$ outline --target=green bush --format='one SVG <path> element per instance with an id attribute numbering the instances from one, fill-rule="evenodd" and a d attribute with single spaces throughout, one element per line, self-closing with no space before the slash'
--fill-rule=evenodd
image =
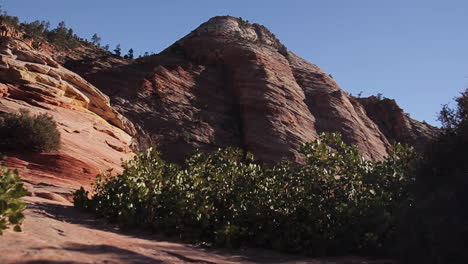
<path id="1" fill-rule="evenodd" d="M 60 146 L 60 135 L 56 123 L 51 116 L 45 114 L 41 114 L 33 116 L 29 114 L 29 112 L 22 110 L 19 114 L 11 113 L 5 113 L 0 115 L 0 150 L 5 151 L 36 152 L 48 152 L 53 150 L 57 150 Z"/>
<path id="2" fill-rule="evenodd" d="M 20 198 L 28 194 L 27 193 L 23 186 L 16 170 L 9 170 L 9 169 L 0 167 L 0 235 L 2 235 L 3 231 L 9 227 L 9 225 L 14 225 L 13 230 L 19 232 L 21 231 L 21 225 L 24 220 L 23 212 L 26 207 L 25 203 Z"/>
<path id="3" fill-rule="evenodd" d="M 139 154 L 133 159 L 123 164 L 124 172 L 114 177 L 99 175 L 92 197 L 83 189 L 77 191 L 74 198 L 75 206 L 89 210 L 126 226 L 138 226 L 153 230 L 164 231 L 192 241 L 205 241 L 224 246 L 258 246 L 314 255 L 360 253 L 385 254 L 397 237 L 398 210 L 410 206 L 411 200 L 407 190 L 414 180 L 410 177 L 416 159 L 413 150 L 397 145 L 386 160 L 379 162 L 365 160 L 358 150 L 343 143 L 338 134 L 324 134 L 317 141 L 303 145 L 301 151 L 306 157 L 306 164 L 298 165 L 285 162 L 273 167 L 256 164 L 252 155 L 235 149 L 223 149 L 210 153 L 197 152 L 187 160 L 183 167 L 166 163 L 160 157 L 159 152 L 154 149 Z"/>
<path id="4" fill-rule="evenodd" d="M 442 123 L 443 133 L 430 145 L 425 153 L 420 167 L 418 171 L 414 190 L 415 196 L 415 207 L 409 211 L 403 227 L 402 248 L 402 257 L 408 263 L 426 263 L 430 264 L 455 263 L 468 263 L 468 247 L 466 241 L 468 234 L 468 212 L 466 208 L 468 201 L 468 89 L 456 99 L 457 109 L 451 109 L 446 106 L 442 109 L 439 119 Z"/>

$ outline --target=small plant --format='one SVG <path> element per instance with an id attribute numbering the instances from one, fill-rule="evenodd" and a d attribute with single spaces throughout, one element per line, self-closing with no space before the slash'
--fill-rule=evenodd
<path id="1" fill-rule="evenodd" d="M 9 151 L 32 152 L 48 152 L 56 150 L 60 147 L 60 132 L 58 131 L 56 123 L 51 116 L 44 114 L 40 114 L 33 116 L 27 111 L 22 109 L 19 114 L 13 113 L 5 113 L 0 115 L 0 150 Z"/>
<path id="2" fill-rule="evenodd" d="M 185 143 L 186 141 L 187 143 L 190 142 L 191 138 L 191 134 L 189 132 L 185 131 L 182 133 L 182 137 Z"/>
<path id="3" fill-rule="evenodd" d="M 24 217 L 23 212 L 26 207 L 25 203 L 20 198 L 27 195 L 27 191 L 25 190 L 16 170 L 9 170 L 9 169 L 0 167 L 0 235 L 2 235 L 3 231 L 9 227 L 9 226 L 14 225 L 13 230 L 17 232 L 21 232 L 21 225 L 24 221 Z"/>

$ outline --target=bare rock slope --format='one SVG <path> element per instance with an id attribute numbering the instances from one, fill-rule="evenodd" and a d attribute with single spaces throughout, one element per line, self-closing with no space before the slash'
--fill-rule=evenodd
<path id="1" fill-rule="evenodd" d="M 43 182 L 69 179 L 69 184 L 79 187 L 80 184 L 91 182 L 97 173 L 103 172 L 110 168 L 120 170 L 121 158 L 127 159 L 133 155 L 130 146 L 135 130 L 130 122 L 110 106 L 109 98 L 95 87 L 76 74 L 64 68 L 51 58 L 34 50 L 30 46 L 18 39 L 10 37 L 0 37 L 0 112 L 17 112 L 22 109 L 29 110 L 32 114 L 46 113 L 52 116 L 57 123 L 62 136 L 62 146 L 60 150 L 53 153 L 21 154 L 21 150 L 16 153 L 7 153 L 9 158 L 4 164 L 10 167 L 19 168 L 23 177 L 38 182 Z"/>
<path id="2" fill-rule="evenodd" d="M 405 116 L 400 108 L 383 104 L 378 110 L 370 106 L 368 101 L 355 98 L 343 91 L 331 77 L 316 66 L 288 51 L 274 35 L 263 26 L 249 23 L 237 18 L 225 16 L 212 18 L 159 54 L 120 64 L 112 58 L 94 60 L 71 61 L 65 66 L 76 71 L 111 97 L 112 104 L 135 124 L 139 132 L 137 138 L 142 147 L 157 143 L 168 159 L 179 161 L 195 148 L 210 149 L 228 146 L 240 147 L 252 152 L 262 161 L 270 162 L 286 159 L 300 161 L 301 157 L 297 150 L 299 144 L 315 139 L 322 132 L 340 132 L 348 143 L 357 145 L 369 158 L 380 159 L 387 154 L 390 146 L 399 140 L 420 148 L 438 131 L 433 127 L 413 120 Z M 394 122 L 391 134 L 384 124 Z M 398 116 L 402 118 L 383 120 L 390 116 Z M 405 140 L 397 135 L 408 135 Z"/>

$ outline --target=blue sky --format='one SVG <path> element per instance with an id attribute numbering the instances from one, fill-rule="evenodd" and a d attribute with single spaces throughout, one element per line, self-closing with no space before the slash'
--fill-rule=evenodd
<path id="1" fill-rule="evenodd" d="M 189 0 L 157 1 L 153 0 L 127 1 L 82 0 L 78 1 L 58 0 L 0 0 L 2 7 L 13 15 L 19 16 L 22 21 L 49 20 L 54 28 L 62 20 L 79 35 L 89 39 L 95 32 L 102 37 L 102 44 L 110 44 L 111 48 L 120 43 L 124 52 L 132 47 L 137 55 L 147 52 L 159 52 L 214 15 L 232 15 L 267 26 L 289 49 L 330 73 L 345 91 L 356 94 L 362 91 L 364 96 L 381 93 L 386 97 L 396 99 L 400 106 L 414 118 L 438 125 L 436 118 L 442 104 L 448 103 L 468 86 L 468 0 L 437 1 L 425 0 L 352 0 L 321 0 L 288 1 L 260 0 L 255 1 Z"/>

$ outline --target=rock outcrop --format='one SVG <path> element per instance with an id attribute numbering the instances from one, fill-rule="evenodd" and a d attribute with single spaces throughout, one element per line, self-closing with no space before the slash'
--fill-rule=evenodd
<path id="1" fill-rule="evenodd" d="M 111 97 L 111 100 L 118 110 L 131 120 L 138 128 L 138 140 L 142 148 L 156 143 L 169 160 L 181 160 L 195 148 L 210 149 L 229 146 L 239 147 L 252 152 L 262 161 L 270 162 L 286 159 L 301 161 L 301 155 L 296 151 L 300 143 L 314 139 L 322 132 L 340 132 L 348 143 L 357 145 L 369 158 L 380 159 L 386 155 L 390 146 L 401 139 L 388 133 L 379 120 L 384 116 L 373 112 L 365 102 L 352 97 L 342 90 L 331 77 L 316 66 L 288 51 L 274 35 L 261 25 L 248 23 L 235 17 L 214 17 L 157 55 L 142 58 L 130 63 L 116 63 L 114 58 L 68 62 L 66 66 L 76 71 Z M 402 141 L 420 148 L 433 136 L 437 129 L 404 116 L 398 122 L 417 124 L 412 127 L 418 130 L 411 141 Z M 395 124 L 394 129 L 405 135 L 411 127 Z"/>
<path id="2" fill-rule="evenodd" d="M 379 129 L 391 144 L 400 143 L 412 146 L 419 150 L 423 150 L 432 138 L 440 133 L 440 130 L 431 126 L 424 122 L 420 122 L 409 117 L 409 114 L 405 113 L 398 105 L 395 100 L 386 98 L 380 98 L 376 96 L 372 96 L 367 98 L 355 98 L 364 108 L 367 114 L 379 128 Z"/>
<path id="3" fill-rule="evenodd" d="M 87 52 L 88 48 L 75 50 L 73 55 L 64 59 L 64 68 L 45 52 L 39 52 L 20 40 L 3 36 L 0 43 L 1 62 L 0 67 L 0 79 L 8 84 L 0 86 L 0 96 L 22 101 L 39 108 L 57 107 L 92 114 L 104 124 L 119 128 L 135 138 L 141 149 L 157 144 L 165 157 L 172 161 L 181 161 L 196 148 L 207 150 L 230 146 L 239 147 L 251 152 L 261 161 L 272 162 L 285 159 L 300 161 L 302 157 L 297 151 L 299 144 L 313 140 L 322 132 L 340 132 L 348 143 L 355 145 L 363 151 L 368 158 L 380 159 L 387 155 L 389 147 L 397 142 L 409 144 L 421 149 L 437 133 L 437 129 L 427 124 L 418 122 L 406 116 L 396 103 L 353 97 L 343 91 L 331 77 L 319 68 L 289 51 L 267 28 L 257 24 L 252 24 L 234 17 L 225 16 L 212 18 L 159 54 L 134 60 L 125 60 L 111 55 L 98 52 Z M 116 149 L 123 149 L 115 144 L 108 144 Z"/>
<path id="4" fill-rule="evenodd" d="M 62 136 L 62 146 L 59 151 L 52 153 L 22 154 L 20 149 L 17 153 L 8 153 L 8 160 L 3 163 L 7 166 L 19 168 L 23 178 L 43 182 L 53 182 L 58 179 L 71 185 L 77 187 L 85 182 L 89 183 L 93 181 L 97 173 L 103 172 L 110 168 L 120 170 L 121 159 L 127 159 L 133 154 L 130 148 L 135 129 L 129 121 L 110 106 L 109 98 L 99 90 L 78 75 L 59 65 L 56 61 L 44 54 L 36 51 L 20 40 L 10 37 L 0 37 L 0 104 L 0 112 L 16 112 L 22 109 L 29 110 L 32 114 L 46 113 L 52 116 L 57 123 Z"/>

